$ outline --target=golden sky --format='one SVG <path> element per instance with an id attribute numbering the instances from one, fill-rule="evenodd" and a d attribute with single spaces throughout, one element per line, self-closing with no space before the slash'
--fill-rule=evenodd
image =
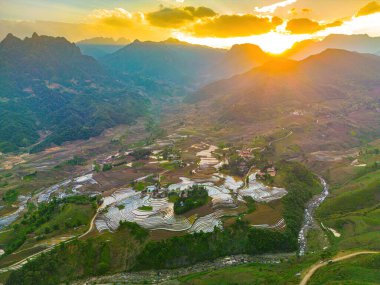
<path id="1" fill-rule="evenodd" d="M 10 32 L 19 37 L 29 36 L 34 32 L 41 34 L 65 37 L 71 41 L 76 41 L 97 36 L 158 41 L 173 37 L 193 43 L 225 48 L 237 43 L 255 43 L 268 52 L 279 53 L 292 46 L 294 42 L 306 39 L 323 37 L 330 34 L 361 34 L 366 33 L 372 36 L 380 36 L 380 1 L 360 0 L 173 0 L 90 0 L 86 1 L 70 0 L 63 1 L 55 0 L 0 0 L 0 39 Z"/>

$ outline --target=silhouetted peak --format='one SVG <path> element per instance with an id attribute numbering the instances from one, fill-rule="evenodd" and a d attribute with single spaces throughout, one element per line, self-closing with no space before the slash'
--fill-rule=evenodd
<path id="1" fill-rule="evenodd" d="M 231 47 L 231 50 L 240 49 L 255 49 L 260 50 L 262 49 L 258 46 L 254 44 L 246 43 L 242 44 L 236 44 Z"/>
<path id="2" fill-rule="evenodd" d="M 188 44 L 181 41 L 176 38 L 171 37 L 169 38 L 164 41 L 163 42 L 163 43 L 174 44 Z"/>
<path id="3" fill-rule="evenodd" d="M 8 33 L 7 35 L 0 43 L 1 46 L 7 46 L 15 44 L 22 42 L 22 40 L 16 37 L 11 33 Z"/>

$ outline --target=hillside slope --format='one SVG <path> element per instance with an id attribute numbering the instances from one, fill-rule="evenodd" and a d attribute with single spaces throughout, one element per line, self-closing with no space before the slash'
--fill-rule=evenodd
<path id="1" fill-rule="evenodd" d="M 323 101 L 344 99 L 361 100 L 366 96 L 378 99 L 378 89 L 380 85 L 380 58 L 374 55 L 354 53 L 342 50 L 329 49 L 319 54 L 298 62 L 279 58 L 266 63 L 262 66 L 255 68 L 248 72 L 226 80 L 218 81 L 207 86 L 188 99 L 192 102 L 201 102 L 208 108 L 219 110 L 223 110 L 223 116 L 227 118 L 240 120 L 256 118 L 265 119 L 292 108 L 304 107 L 310 104 Z"/>
<path id="2" fill-rule="evenodd" d="M 149 100 L 138 94 L 134 86 L 119 81 L 110 77 L 100 64 L 91 57 L 82 55 L 78 47 L 63 38 L 55 38 L 33 34 L 32 38 L 19 39 L 10 34 L 0 44 L 0 87 L 0 148 L 1 152 L 15 151 L 22 147 L 26 147 L 36 143 L 42 135 L 47 138 L 33 150 L 38 150 L 53 144 L 60 144 L 64 141 L 85 138 L 98 134 L 103 130 L 116 124 L 133 122 L 136 117 L 144 114 Z"/>
<path id="3" fill-rule="evenodd" d="M 321 41 L 306 40 L 295 44 L 293 47 L 284 54 L 285 57 L 298 60 L 303 59 L 311 55 L 314 55 L 322 52 L 327 49 L 342 49 L 350 51 L 354 51 L 364 53 L 370 53 L 375 54 L 379 50 L 380 42 L 380 37 L 371 37 L 365 34 L 361 35 L 333 35 L 328 36 Z"/>

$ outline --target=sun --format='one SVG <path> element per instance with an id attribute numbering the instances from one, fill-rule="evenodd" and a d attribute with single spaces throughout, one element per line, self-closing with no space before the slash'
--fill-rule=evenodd
<path id="1" fill-rule="evenodd" d="M 197 44 L 204 45 L 216 48 L 229 48 L 236 44 L 240 44 L 249 43 L 257 45 L 266 52 L 273 54 L 280 54 L 289 49 L 297 42 L 310 38 L 310 35 L 294 35 L 276 32 L 272 32 L 265 34 L 246 37 L 222 38 L 200 38 L 191 36 L 180 32 L 177 32 L 172 35 L 182 41 L 184 41 L 193 44 Z"/>

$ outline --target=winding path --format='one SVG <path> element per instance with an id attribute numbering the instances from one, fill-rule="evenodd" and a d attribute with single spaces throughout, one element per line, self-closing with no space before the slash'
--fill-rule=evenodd
<path id="1" fill-rule="evenodd" d="M 33 254 L 19 261 L 8 266 L 4 267 L 0 269 L 0 273 L 4 273 L 10 271 L 19 269 L 28 262 L 33 259 L 44 253 L 46 253 L 52 250 L 56 247 L 63 243 L 67 243 L 77 238 L 79 239 L 82 238 L 88 234 L 93 230 L 94 226 L 94 222 L 99 212 L 99 208 L 98 208 L 90 223 L 89 229 L 84 233 L 82 235 L 73 237 L 63 241 L 57 243 L 43 250 Z"/>
<path id="2" fill-rule="evenodd" d="M 290 131 L 288 134 L 283 137 L 279 138 L 269 142 L 268 145 L 269 146 L 270 146 L 274 143 L 285 139 L 292 135 L 293 133 L 293 131 Z"/>
<path id="3" fill-rule="evenodd" d="M 331 260 L 322 262 L 322 263 L 315 264 L 311 266 L 303 278 L 300 283 L 300 285 L 306 285 L 315 272 L 320 268 L 325 266 L 332 262 L 336 262 L 348 259 L 355 257 L 359 255 L 370 254 L 380 254 L 380 251 L 358 251 L 360 252 L 356 252 L 337 257 Z"/>

